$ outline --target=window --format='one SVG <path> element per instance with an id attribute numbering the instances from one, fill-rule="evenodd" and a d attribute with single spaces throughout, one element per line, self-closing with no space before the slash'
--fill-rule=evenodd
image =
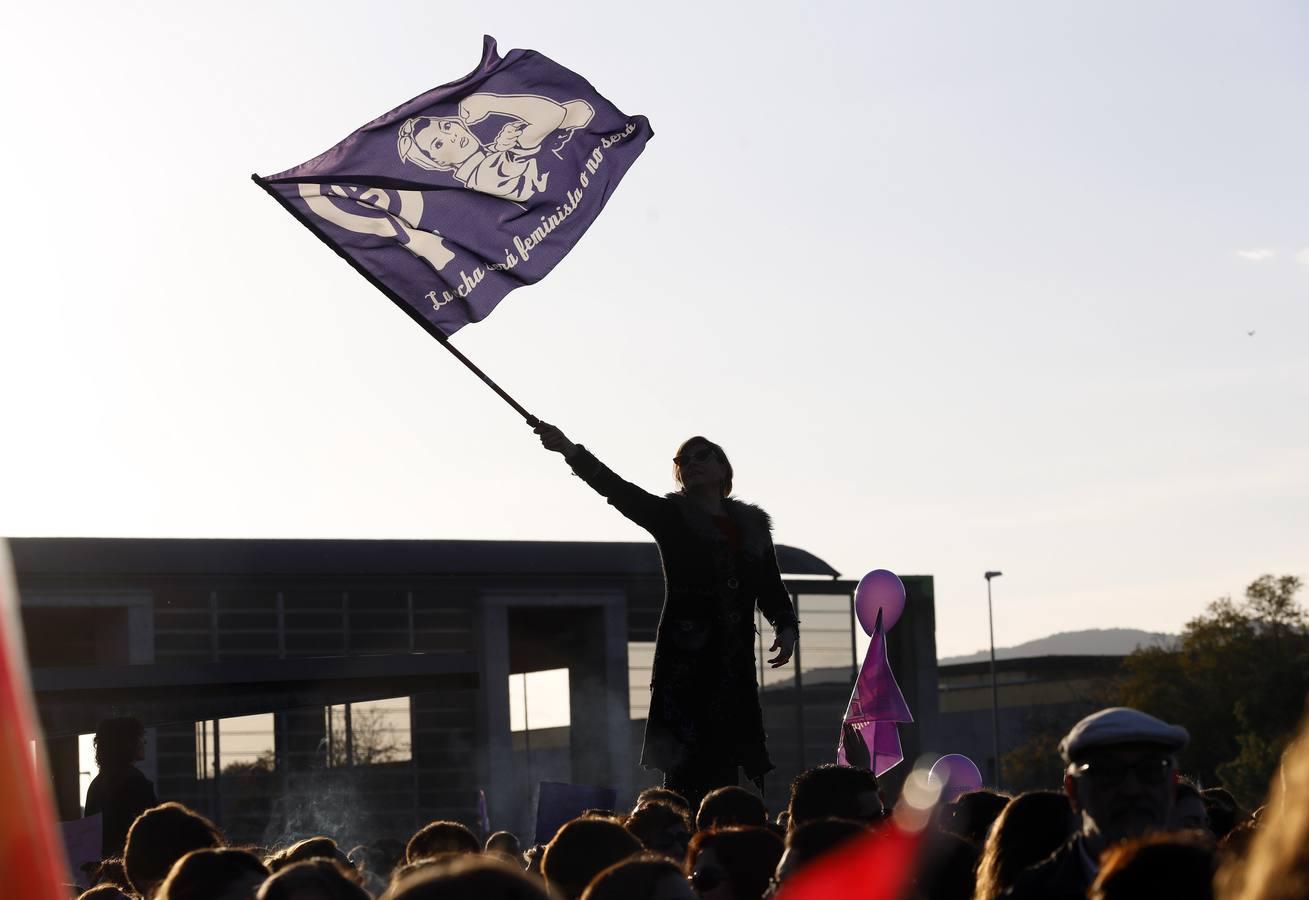
<path id="1" fill-rule="evenodd" d="M 643 720 L 648 716 L 650 703 L 650 686 L 655 642 L 628 642 L 628 653 L 629 707 L 631 719 Z"/>
<path id="2" fill-rule="evenodd" d="M 263 769 L 271 772 L 275 764 L 275 718 L 273 713 L 200 721 L 195 724 L 196 760 L 196 776 L 198 780 L 213 779 L 216 765 L 218 771 Z"/>
<path id="3" fill-rule="evenodd" d="M 82 808 L 85 809 L 87 793 L 91 782 L 99 772 L 95 757 L 94 734 L 84 734 L 78 736 L 79 778 L 79 802 Z M 33 753 L 33 763 L 35 767 L 36 744 L 32 741 Z"/>
<path id="4" fill-rule="evenodd" d="M 511 732 L 570 726 L 569 671 L 565 668 L 509 675 L 508 681 L 510 708 L 510 724 Z"/>
<path id="5" fill-rule="evenodd" d="M 800 669 L 802 684 L 835 683 L 852 684 L 856 672 L 851 613 L 851 598 L 849 594 L 798 594 L 797 599 L 798 614 L 801 621 Z"/>
<path id="6" fill-rule="evenodd" d="M 409 697 L 400 697 L 330 706 L 325 709 L 325 737 L 326 763 L 329 767 L 404 762 L 412 759 L 412 737 Z"/>

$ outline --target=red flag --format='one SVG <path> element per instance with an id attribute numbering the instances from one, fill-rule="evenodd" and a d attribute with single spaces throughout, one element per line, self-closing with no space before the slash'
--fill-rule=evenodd
<path id="1" fill-rule="evenodd" d="M 915 864 L 922 833 L 903 830 L 889 820 L 886 824 L 867 836 L 861 837 L 831 852 L 787 878 L 777 895 L 777 900 L 828 900 L 839 897 L 855 900 L 896 900 L 907 895 L 915 873 Z"/>
<path id="2" fill-rule="evenodd" d="M 33 707 L 18 611 L 18 599 L 12 576 L 7 545 L 0 540 L 0 871 L 5 874 L 5 895 L 26 900 L 67 900 L 69 893 L 65 885 L 69 878 L 63 857 L 43 751 L 32 754 L 32 742 L 41 739 Z"/>

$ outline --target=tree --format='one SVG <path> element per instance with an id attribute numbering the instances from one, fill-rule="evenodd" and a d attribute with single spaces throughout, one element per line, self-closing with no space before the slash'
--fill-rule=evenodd
<path id="1" fill-rule="evenodd" d="M 1177 651 L 1149 648 L 1137 650 L 1125 660 L 1120 702 L 1187 728 L 1193 740 L 1180 759 L 1182 769 L 1207 784 L 1224 784 L 1247 805 L 1258 806 L 1281 753 L 1302 716 L 1309 687 L 1309 617 L 1294 597 L 1303 585 L 1298 577 L 1263 575 L 1247 587 L 1242 601 L 1224 597 L 1211 603 L 1204 614 L 1187 623 Z"/>

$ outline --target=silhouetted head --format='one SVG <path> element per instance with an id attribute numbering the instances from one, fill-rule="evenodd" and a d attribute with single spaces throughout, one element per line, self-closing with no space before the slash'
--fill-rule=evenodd
<path id="1" fill-rule="evenodd" d="M 1009 795 L 994 791 L 983 789 L 962 794 L 948 806 L 941 822 L 942 830 L 959 836 L 980 847 L 984 843 L 993 823 L 1010 801 Z"/>
<path id="2" fill-rule="evenodd" d="M 132 717 L 107 718 L 99 723 L 94 739 L 95 756 L 97 767 L 103 770 L 121 768 L 144 758 L 145 748 L 145 730 L 141 721 Z"/>
<path id="3" fill-rule="evenodd" d="M 245 900 L 252 897 L 269 874 L 268 870 L 255 854 L 244 850 L 227 848 L 191 851 L 174 864 L 156 895 L 157 900 Z"/>
<path id="4" fill-rule="evenodd" d="M 356 872 L 331 859 L 315 858 L 291 864 L 275 873 L 265 881 L 257 896 L 258 900 L 371 900 L 368 893 L 358 884 Z"/>
<path id="5" fill-rule="evenodd" d="M 325 836 L 315 836 L 298 841 L 290 846 L 269 856 L 264 862 L 271 872 L 277 872 L 292 864 L 312 859 L 327 859 L 332 860 L 349 869 L 355 869 L 354 865 L 333 839 Z"/>
<path id="6" fill-rule="evenodd" d="M 1211 788 L 1202 791 L 1201 795 L 1205 804 L 1211 830 L 1217 839 L 1221 840 L 1235 827 L 1247 817 L 1245 812 L 1230 792 L 1222 788 Z"/>
<path id="7" fill-rule="evenodd" d="M 674 464 L 673 473 L 674 479 L 683 491 L 700 489 L 713 485 L 723 498 L 731 494 L 733 487 L 733 468 L 721 446 L 702 436 L 694 436 L 684 441 L 678 448 L 673 460 Z"/>
<path id="8" fill-rule="evenodd" d="M 106 884 L 121 888 L 129 894 L 132 890 L 125 871 L 122 857 L 110 857 L 100 861 L 91 872 L 91 884 L 95 886 Z"/>
<path id="9" fill-rule="evenodd" d="M 136 900 L 135 896 L 120 890 L 117 886 L 106 884 L 97 885 L 78 895 L 77 900 Z"/>
<path id="10" fill-rule="evenodd" d="M 127 877 L 135 891 L 143 897 L 150 897 L 178 860 L 191 851 L 221 847 L 226 842 L 215 825 L 205 817 L 176 802 L 169 802 L 151 808 L 140 814 L 129 828 L 124 851 L 124 867 Z"/>
<path id="11" fill-rule="evenodd" d="M 638 794 L 633 810 L 648 802 L 655 801 L 665 803 L 680 808 L 690 815 L 691 811 L 687 799 L 681 794 L 671 789 L 663 787 L 651 787 L 643 790 Z"/>
<path id="12" fill-rule="evenodd" d="M 994 822 L 985 842 L 978 870 L 976 900 L 994 900 L 1013 884 L 1019 873 L 1050 855 L 1070 838 L 1077 828 L 1077 821 L 1066 794 L 1054 791 L 1036 791 L 1022 794 L 1010 801 Z"/>
<path id="13" fill-rule="evenodd" d="M 643 854 L 622 861 L 605 869 L 594 878 L 582 895 L 582 900 L 698 900 L 681 868 L 669 859 L 651 854 Z"/>
<path id="14" fill-rule="evenodd" d="M 930 833 L 922 851 L 915 896 L 924 900 L 973 900 L 976 882 L 976 872 L 980 851 L 976 844 L 962 836 L 938 830 Z"/>
<path id="15" fill-rule="evenodd" d="M 1116 842 L 1165 828 L 1170 824 L 1176 776 L 1176 755 L 1189 741 L 1187 730 L 1126 706 L 1100 710 L 1080 720 L 1060 742 L 1059 749 L 1067 765 L 1064 781 L 1065 790 L 1081 820 L 1081 831 L 1089 852 L 1096 855 Z"/>
<path id="16" fill-rule="evenodd" d="M 876 776 L 867 769 L 831 764 L 825 764 L 800 773 L 792 783 L 788 810 L 790 814 L 789 828 L 793 830 L 807 822 L 833 817 L 869 823 L 881 822 L 884 812 Z"/>
<path id="17" fill-rule="evenodd" d="M 602 870 L 642 850 L 640 842 L 620 824 L 612 820 L 596 818 L 577 818 L 564 824 L 547 846 L 543 857 L 541 871 L 551 889 L 569 900 L 579 898 L 592 878 Z"/>
<path id="18" fill-rule="evenodd" d="M 788 833 L 783 854 L 775 870 L 775 880 L 780 884 L 797 871 L 825 854 L 850 841 L 869 833 L 869 825 L 864 822 L 833 818 L 821 818 L 795 826 Z"/>
<path id="19" fill-rule="evenodd" d="M 499 854 L 514 861 L 521 866 L 522 862 L 522 849 L 518 837 L 511 832 L 502 830 L 491 834 L 486 840 L 483 852 Z"/>
<path id="20" fill-rule="evenodd" d="M 715 789 L 705 796 L 701 803 L 696 819 L 697 830 L 703 830 L 733 826 L 763 826 L 767 820 L 767 812 L 762 800 L 754 794 L 739 786 L 726 786 Z"/>
<path id="21" fill-rule="evenodd" d="M 1185 830 L 1200 830 L 1212 834 L 1207 806 L 1196 784 L 1188 778 L 1179 777 L 1176 784 L 1170 823 L 1171 828 Z"/>
<path id="22" fill-rule="evenodd" d="M 550 900 L 540 882 L 516 867 L 499 858 L 463 854 L 440 862 L 424 865 L 419 869 L 401 874 L 383 896 L 381 900 Z"/>
<path id="23" fill-rule="evenodd" d="M 705 897 L 759 898 L 766 890 L 784 851 L 783 840 L 769 829 L 760 826 L 732 827 L 697 832 L 688 849 L 685 868 L 698 895 Z"/>
<path id="24" fill-rule="evenodd" d="M 481 844 L 471 830 L 459 822 L 448 820 L 439 820 L 429 823 L 412 836 L 407 845 L 405 857 L 407 862 L 414 862 L 420 859 L 446 853 L 463 853 L 476 854 L 481 851 Z"/>
<path id="25" fill-rule="evenodd" d="M 1087 893 L 1089 900 L 1153 900 L 1164 897 L 1183 897 L 1189 900 L 1213 900 L 1214 850 L 1212 840 L 1196 832 L 1181 832 L 1150 835 L 1121 842 L 1108 849 L 1102 857 L 1099 873 Z"/>
<path id="26" fill-rule="evenodd" d="M 684 859 L 691 836 L 691 825 L 686 812 L 682 809 L 663 802 L 648 802 L 639 806 L 627 819 L 625 826 L 641 843 L 646 850 L 662 855 L 679 863 Z"/>

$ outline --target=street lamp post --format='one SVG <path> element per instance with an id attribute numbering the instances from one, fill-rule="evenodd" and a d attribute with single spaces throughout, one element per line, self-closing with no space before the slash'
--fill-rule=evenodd
<path id="1" fill-rule="evenodd" d="M 992 578 L 1001 576 L 1003 573 L 999 571 L 988 571 L 984 574 L 987 584 L 988 610 L 988 623 L 990 635 L 990 668 L 992 695 L 992 729 L 995 787 L 1000 790 L 1002 782 L 999 741 L 998 704 L 998 688 L 995 649 L 991 589 Z"/>

